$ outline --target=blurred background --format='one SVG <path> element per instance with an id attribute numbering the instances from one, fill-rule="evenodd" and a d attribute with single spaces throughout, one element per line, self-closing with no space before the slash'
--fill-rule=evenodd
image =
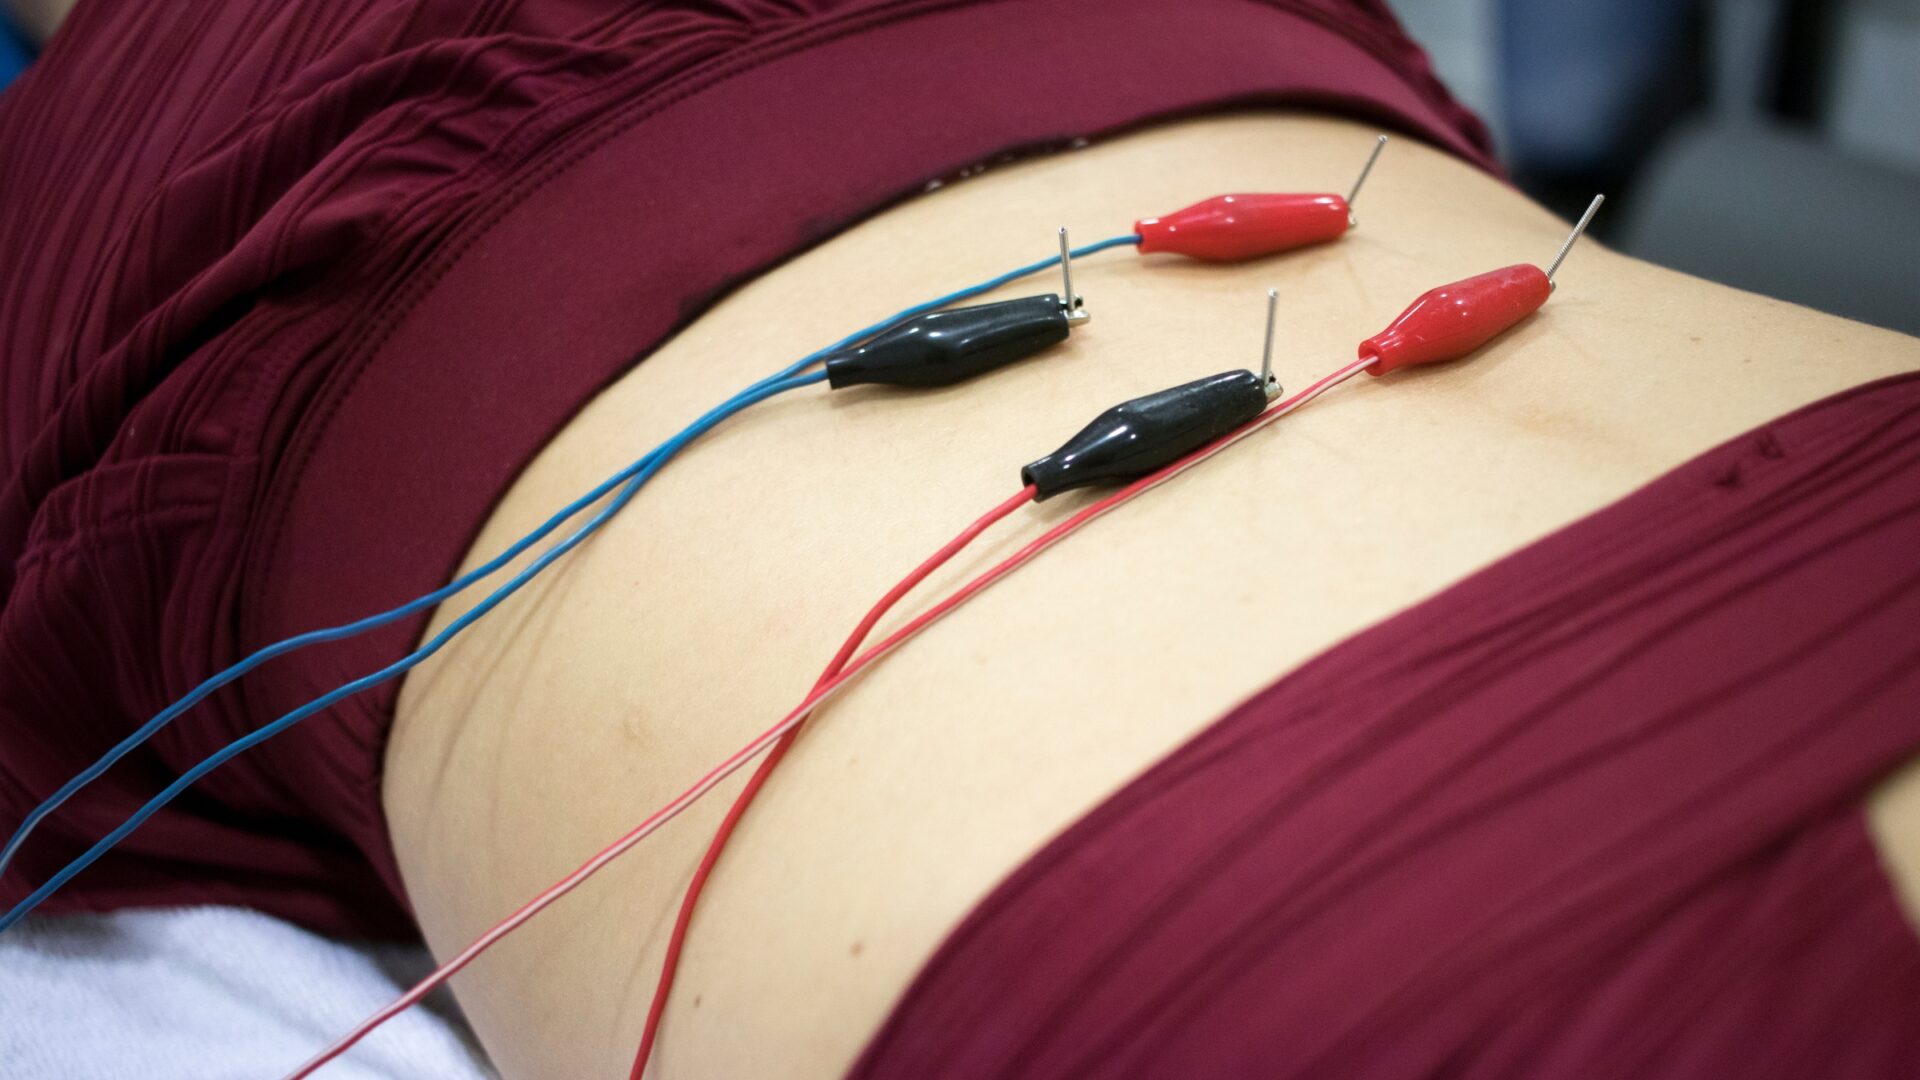
<path id="1" fill-rule="evenodd" d="M 1684 271 L 1860 320 L 1920 335 L 1920 8 L 1920 0 L 1388 0 L 1415 38 L 1427 47 L 1442 78 L 1488 122 L 1518 185 L 1565 216 L 1574 217 L 1596 190 L 1611 197 L 1594 233 L 1619 249 Z M 33 40 L 48 31 L 73 0 L 0 0 L 0 85 L 30 59 Z"/>
<path id="2" fill-rule="evenodd" d="M 1388 0 L 1412 35 L 1427 48 L 1442 79 L 1488 122 L 1518 185 L 1569 218 L 1598 190 L 1610 196 L 1593 232 L 1621 250 L 1683 271 L 1871 323 L 1920 334 L 1920 34 L 1919 0 Z"/>

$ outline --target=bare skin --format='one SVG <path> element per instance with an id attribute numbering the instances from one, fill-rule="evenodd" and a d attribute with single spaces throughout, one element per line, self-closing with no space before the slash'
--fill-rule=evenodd
<path id="1" fill-rule="evenodd" d="M 892 657 L 819 715 L 741 829 L 707 892 L 655 1059 L 654 1076 L 827 1076 L 847 1067 L 931 950 L 993 885 L 1057 832 L 1242 699 L 1328 647 L 1621 496 L 1711 446 L 1810 401 L 1920 364 L 1920 342 L 1674 274 L 1589 245 L 1575 253 L 1548 308 L 1469 362 L 1354 383 L 1069 541 Z M 1549 258 L 1567 226 L 1510 189 L 1442 153 L 1399 139 L 1360 200 L 1361 228 L 1341 243 L 1232 268 L 1114 253 L 1084 262 L 1076 279 L 1096 318 L 1065 347 L 987 379 L 942 393 L 799 393 L 743 416 L 689 451 L 595 541 L 405 684 L 389 755 L 384 798 L 409 889 L 431 944 L 450 952 L 626 828 L 793 705 L 867 606 L 927 553 L 1018 486 L 1017 471 L 1114 401 L 1257 360 L 1265 286 L 1283 296 L 1279 375 L 1294 387 L 1334 367 L 1424 288 L 1503 265 Z M 1344 121 L 1272 113 L 1192 121 L 988 174 L 892 210 L 743 288 L 594 401 L 527 469 L 476 540 L 469 566 L 742 384 L 882 314 L 1040 254 L 1062 221 L 1084 242 L 1220 190 L 1342 190 L 1371 133 Z M 489 1050 L 508 1077 L 625 1075 L 682 887 L 737 783 L 730 784 L 463 974 L 458 992 Z M 1874 832 L 1910 910 L 1920 908 L 1920 770 L 1909 770 L 1872 800 Z M 1021 513 L 925 587 L 933 597 L 1085 503 L 1067 496 Z M 1116 618 L 1106 597 L 1126 582 L 1130 617 Z M 1418 558 L 1403 554 L 1401 535 L 1422 537 Z"/>

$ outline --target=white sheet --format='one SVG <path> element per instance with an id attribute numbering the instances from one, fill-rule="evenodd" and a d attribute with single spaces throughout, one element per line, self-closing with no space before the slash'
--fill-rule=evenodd
<path id="1" fill-rule="evenodd" d="M 15 1080 L 276 1080 L 414 982 L 433 966 L 424 949 L 334 941 L 249 910 L 224 907 L 196 907 L 27 919 L 0 936 L 0 1078 Z M 448 998 L 438 996 L 390 1022 L 318 1075 L 324 1080 L 480 1080 L 494 1076 Z"/>

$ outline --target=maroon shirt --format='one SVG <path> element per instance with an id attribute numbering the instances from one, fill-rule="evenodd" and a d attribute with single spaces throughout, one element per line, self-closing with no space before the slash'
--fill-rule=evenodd
<path id="1" fill-rule="evenodd" d="M 117 738 L 206 675 L 267 641 L 391 605 L 444 582 L 513 472 L 585 399 L 730 285 L 937 177 L 988 158 L 1227 102 L 1299 101 L 1364 115 L 1484 161 L 1485 143 L 1376 3 L 1293 0 L 654 3 L 591 18 L 560 2 L 131 4 L 93 0 L 26 81 L 0 98 L 0 246 L 11 262 L 0 296 L 0 415 L 0 823 L 8 823 Z M 1313 661 L 1195 739 L 1018 870 L 945 943 L 856 1068 L 856 1076 L 1910 1076 L 1920 1072 L 1920 951 L 1861 826 L 1860 799 L 1920 744 L 1920 377 L 1843 394 L 1741 439 Z M 392 688 L 362 697 L 222 770 L 72 884 L 52 909 L 211 900 L 245 903 L 331 931 L 406 927 L 376 790 Z M 193 759 L 318 692 L 397 657 L 419 623 L 276 662 L 182 720 L 42 829 L 4 885 L 10 903 Z"/>
<path id="2" fill-rule="evenodd" d="M 1485 132 L 1449 99 L 1378 0 L 892 0 L 745 0 L 631 4 L 372 0 L 157 3 L 86 0 L 36 67 L 0 97 L 0 416 L 0 828 L 205 676 L 275 639 L 379 611 L 444 583 L 515 471 L 593 394 L 736 283 L 939 178 L 1001 154 L 1045 149 L 1202 108 L 1283 101 L 1345 111 L 1487 162 Z M 323 930 L 398 933 L 410 930 L 377 796 L 381 752 L 397 685 L 348 701 L 217 771 L 74 881 L 44 911 L 213 900 L 250 905 Z M 186 715 L 42 825 L 0 884 L 0 904 L 16 901 L 191 763 L 298 704 L 399 657 L 423 629 L 421 620 L 274 661 Z"/>
<path id="3" fill-rule="evenodd" d="M 1056 840 L 983 901 L 922 972 L 853 1073 L 854 1078 L 1345 1077 L 1891 1078 L 1920 1076 L 1920 938 L 1905 917 L 1866 830 L 1861 804 L 1877 783 L 1920 753 L 1920 374 L 1840 394 L 1714 449 L 1649 486 L 1321 655 L 1215 724 Z"/>

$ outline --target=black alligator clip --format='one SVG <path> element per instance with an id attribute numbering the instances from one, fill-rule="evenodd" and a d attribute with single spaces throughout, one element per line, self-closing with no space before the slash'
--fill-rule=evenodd
<path id="1" fill-rule="evenodd" d="M 1021 481 L 1036 488 L 1038 501 L 1085 485 L 1136 480 L 1174 462 L 1260 415 L 1281 389 L 1272 375 L 1272 349 L 1277 295 L 1270 289 L 1267 332 L 1261 375 L 1245 369 L 1222 373 L 1124 402 L 1103 412 L 1058 450 L 1024 467 Z"/>
<path id="2" fill-rule="evenodd" d="M 1091 320 L 1082 299 L 1073 293 L 1067 229 L 1059 230 L 1065 296 L 1052 294 L 926 313 L 885 331 L 863 345 L 830 356 L 824 364 L 833 389 L 865 384 L 919 387 L 947 386 L 1001 368 L 1066 340 L 1072 328 Z"/>

